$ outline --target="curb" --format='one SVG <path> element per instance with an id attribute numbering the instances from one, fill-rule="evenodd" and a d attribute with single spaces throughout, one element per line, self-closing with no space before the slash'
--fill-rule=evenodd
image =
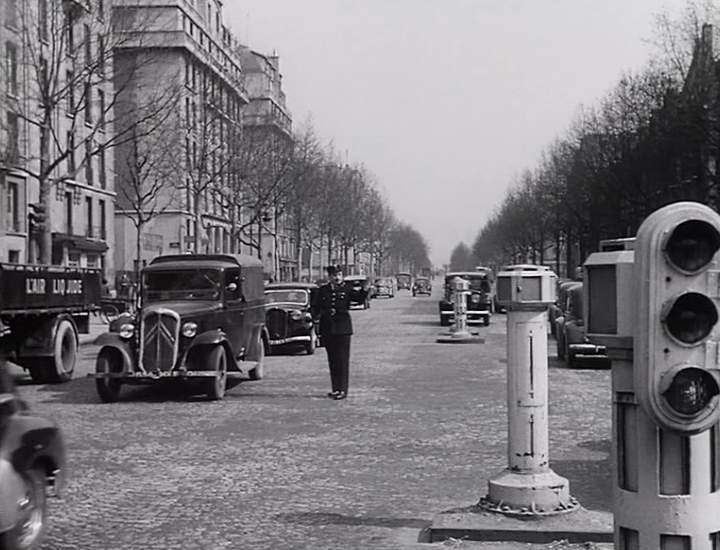
<path id="1" fill-rule="evenodd" d="M 613 515 L 608 512 L 593 511 L 582 508 L 572 513 L 540 518 L 520 519 L 481 511 L 476 506 L 463 509 L 444 512 L 435 516 L 425 535 L 429 542 L 441 542 L 451 538 L 475 541 L 511 541 L 541 544 L 545 544 L 564 539 L 570 543 L 594 542 L 599 543 L 613 543 Z"/>

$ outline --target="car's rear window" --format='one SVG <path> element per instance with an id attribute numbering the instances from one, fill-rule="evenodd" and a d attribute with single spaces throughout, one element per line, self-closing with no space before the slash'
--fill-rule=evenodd
<path id="1" fill-rule="evenodd" d="M 303 290 L 266 290 L 266 297 L 267 303 L 273 304 L 274 303 L 290 303 L 304 305 L 308 303 L 308 293 Z"/>

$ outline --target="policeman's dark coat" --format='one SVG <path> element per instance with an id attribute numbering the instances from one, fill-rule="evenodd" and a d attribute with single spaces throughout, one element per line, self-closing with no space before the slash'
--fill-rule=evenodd
<path id="1" fill-rule="evenodd" d="M 367 294 L 363 291 L 356 291 L 343 282 L 333 289 L 330 283 L 322 285 L 318 290 L 315 297 L 313 309 L 315 318 L 319 319 L 319 331 L 322 336 L 343 335 L 353 335 L 352 321 L 349 312 L 351 301 L 363 302 Z"/>

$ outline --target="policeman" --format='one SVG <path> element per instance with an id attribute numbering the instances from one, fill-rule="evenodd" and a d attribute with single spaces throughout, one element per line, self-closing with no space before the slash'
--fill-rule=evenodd
<path id="1" fill-rule="evenodd" d="M 330 266 L 326 268 L 328 274 L 329 282 L 323 285 L 318 289 L 313 306 L 313 317 L 319 320 L 319 329 L 323 344 L 327 352 L 331 381 L 332 390 L 327 396 L 337 400 L 346 399 L 348 388 L 350 345 L 351 337 L 353 332 L 351 319 L 349 311 L 351 301 L 364 303 L 366 296 L 366 290 L 355 291 L 344 283 L 342 270 L 340 266 Z"/>

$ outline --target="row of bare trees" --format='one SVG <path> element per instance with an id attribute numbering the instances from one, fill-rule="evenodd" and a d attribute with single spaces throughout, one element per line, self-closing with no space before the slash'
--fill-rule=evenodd
<path id="1" fill-rule="evenodd" d="M 647 215 L 660 206 L 679 200 L 694 200 L 707 203 L 717 209 L 720 205 L 720 182 L 717 165 L 720 130 L 720 89 L 717 73 L 718 64 L 712 48 L 713 26 L 702 24 L 714 18 L 712 6 L 703 11 L 691 4 L 681 18 L 658 16 L 657 42 L 661 50 L 641 71 L 624 75 L 607 96 L 594 107 L 582 109 L 567 134 L 548 145 L 536 168 L 523 172 L 487 223 L 480 230 L 471 250 L 476 263 L 491 265 L 529 261 L 536 263 L 554 262 L 557 273 L 571 274 L 590 252 L 596 250 L 600 239 L 632 236 Z"/>

